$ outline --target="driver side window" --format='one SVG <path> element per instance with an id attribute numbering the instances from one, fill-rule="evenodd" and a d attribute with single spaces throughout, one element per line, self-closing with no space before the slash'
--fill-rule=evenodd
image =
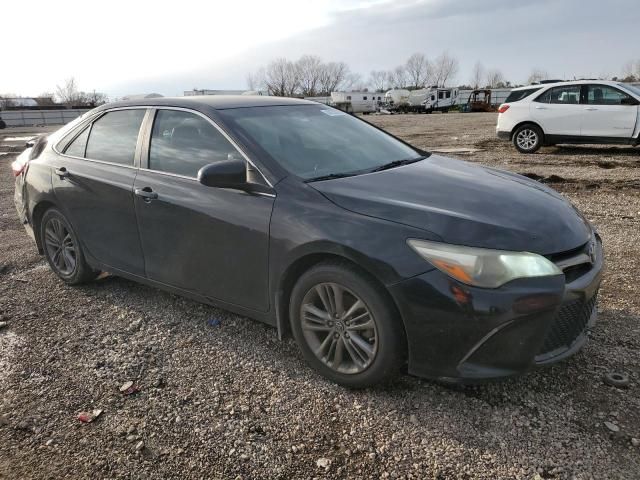
<path id="1" fill-rule="evenodd" d="M 184 111 L 159 109 L 156 114 L 151 137 L 149 156 L 149 169 L 164 172 L 195 178 L 200 168 L 209 164 L 230 159 L 243 159 L 241 155 L 233 145 L 209 121 L 198 115 Z"/>

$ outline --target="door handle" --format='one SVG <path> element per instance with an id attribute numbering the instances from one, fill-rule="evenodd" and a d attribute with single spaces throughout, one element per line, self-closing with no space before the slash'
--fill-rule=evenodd
<path id="1" fill-rule="evenodd" d="M 157 193 L 152 191 L 153 190 L 149 187 L 145 187 L 141 189 L 137 188 L 134 191 L 135 195 L 140 197 L 142 198 L 146 201 L 150 201 L 158 198 L 158 194 Z"/>
<path id="2" fill-rule="evenodd" d="M 61 168 L 56 168 L 54 171 L 55 173 L 61 180 L 70 176 L 70 174 L 65 167 L 59 167 Z"/>
<path id="3" fill-rule="evenodd" d="M 535 108 L 540 110 L 544 110 L 548 108 L 546 107 L 540 106 L 536 106 Z"/>
<path id="4" fill-rule="evenodd" d="M 597 108 L 593 107 L 585 107 L 585 110 L 590 111 L 594 111 L 598 110 Z"/>

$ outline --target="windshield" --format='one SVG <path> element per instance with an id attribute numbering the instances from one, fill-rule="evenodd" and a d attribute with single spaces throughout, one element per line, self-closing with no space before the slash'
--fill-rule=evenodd
<path id="1" fill-rule="evenodd" d="M 620 83 L 619 85 L 631 91 L 637 95 L 640 95 L 640 86 L 633 85 L 626 83 Z"/>
<path id="2" fill-rule="evenodd" d="M 220 111 L 223 117 L 253 140 L 286 170 L 306 180 L 317 179 L 329 176 L 342 176 L 368 172 L 397 161 L 413 161 L 423 158 L 418 152 L 365 122 L 341 111 L 322 105 L 301 105 L 299 106 L 274 106 L 230 109 Z"/>

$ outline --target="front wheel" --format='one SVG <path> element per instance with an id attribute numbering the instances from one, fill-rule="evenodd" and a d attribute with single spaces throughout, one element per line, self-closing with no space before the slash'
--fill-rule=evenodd
<path id="1" fill-rule="evenodd" d="M 66 283 L 73 285 L 87 282 L 95 278 L 97 274 L 86 262 L 82 249 L 77 237 L 70 224 L 61 212 L 53 207 L 45 212 L 40 223 L 40 237 L 45 256 L 52 270 Z"/>
<path id="2" fill-rule="evenodd" d="M 514 145 L 519 152 L 527 154 L 534 153 L 542 146 L 543 138 L 543 134 L 539 127 L 529 124 L 520 126 L 513 134 L 513 141 Z"/>
<path id="3" fill-rule="evenodd" d="M 319 264 L 307 272 L 299 279 L 292 292 L 289 312 L 294 336 L 307 363 L 323 376 L 339 384 L 354 388 L 362 388 L 389 380 L 398 374 L 405 360 L 405 334 L 400 320 L 386 293 L 372 280 L 351 265 L 338 263 Z"/>

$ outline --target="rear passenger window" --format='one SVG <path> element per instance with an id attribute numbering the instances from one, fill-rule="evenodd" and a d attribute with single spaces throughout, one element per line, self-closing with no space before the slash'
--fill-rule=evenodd
<path id="1" fill-rule="evenodd" d="M 91 129 L 86 149 L 86 158 L 133 166 L 136 147 L 140 127 L 145 113 L 145 109 L 129 109 L 109 112 L 94 122 Z"/>
<path id="2" fill-rule="evenodd" d="M 75 138 L 67 147 L 64 153 L 67 155 L 84 158 L 85 156 L 85 152 L 88 135 L 89 135 L 90 128 L 89 126 L 84 129 L 82 133 Z"/>
<path id="3" fill-rule="evenodd" d="M 191 177 L 196 177 L 199 169 L 208 164 L 233 158 L 242 158 L 233 145 L 208 121 L 200 116 L 187 112 L 175 110 L 158 110 L 152 132 L 149 156 L 149 169 Z"/>

